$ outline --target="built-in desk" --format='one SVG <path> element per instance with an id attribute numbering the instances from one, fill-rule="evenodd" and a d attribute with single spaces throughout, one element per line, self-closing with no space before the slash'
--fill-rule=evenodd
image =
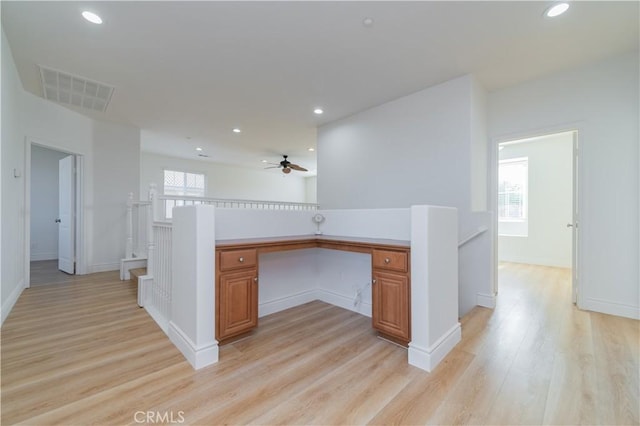
<path id="1" fill-rule="evenodd" d="M 410 241 L 316 235 L 297 236 L 216 241 L 216 282 L 215 291 L 216 339 L 222 343 L 250 332 L 258 325 L 258 311 L 259 255 L 263 253 L 313 248 L 321 248 L 371 254 L 372 272 L 372 326 L 384 337 L 406 346 L 411 339 L 410 284 Z"/>

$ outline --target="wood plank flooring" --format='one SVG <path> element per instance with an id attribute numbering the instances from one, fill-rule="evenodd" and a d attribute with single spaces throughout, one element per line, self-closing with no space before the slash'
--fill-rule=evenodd
<path id="1" fill-rule="evenodd" d="M 462 318 L 463 340 L 432 374 L 407 365 L 406 350 L 375 337 L 368 318 L 318 301 L 262 318 L 254 336 L 220 348 L 220 363 L 195 372 L 143 309 L 137 308 L 135 286 L 119 280 L 116 272 L 70 277 L 66 282 L 26 289 L 1 329 L 1 424 L 40 424 L 83 425 L 138 424 L 150 411 L 155 423 L 185 420 L 185 424 L 611 424 L 639 424 L 639 378 L 640 322 L 577 310 L 570 302 L 569 272 L 564 269 L 504 263 L 500 268 L 500 293 L 495 311 L 478 307 Z"/>

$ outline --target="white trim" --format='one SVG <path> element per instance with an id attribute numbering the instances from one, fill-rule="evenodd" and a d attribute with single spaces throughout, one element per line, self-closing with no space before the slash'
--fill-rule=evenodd
<path id="1" fill-rule="evenodd" d="M 591 298 L 584 298 L 580 307 L 582 309 L 612 315 L 614 315 L 639 320 L 640 318 L 640 308 L 637 306 L 622 304 L 601 299 Z"/>
<path id="2" fill-rule="evenodd" d="M 170 321 L 169 324 L 169 338 L 189 362 L 192 366 L 196 370 L 218 362 L 219 356 L 219 351 L 218 342 L 214 340 L 206 345 L 198 347 L 188 337 L 175 323 Z"/>
<path id="3" fill-rule="evenodd" d="M 510 256 L 503 256 L 499 258 L 499 262 L 506 262 L 527 264 L 547 266 L 571 269 L 571 264 L 566 264 L 566 262 L 552 258 L 536 257 Z"/>
<path id="4" fill-rule="evenodd" d="M 118 262 L 112 262 L 110 263 L 105 263 L 95 264 L 91 265 L 89 274 L 90 273 L 102 272 L 111 271 L 116 271 L 120 269 L 120 263 Z"/>
<path id="5" fill-rule="evenodd" d="M 25 154 L 24 177 L 24 192 L 25 196 L 24 205 L 24 227 L 23 231 L 24 241 L 24 278 L 25 288 L 30 288 L 30 272 L 31 250 L 30 243 L 31 229 L 31 149 L 33 145 L 39 146 L 74 156 L 74 166 L 76 169 L 75 192 L 75 209 L 74 213 L 75 219 L 75 266 L 76 274 L 80 275 L 89 273 L 85 257 L 84 202 L 84 154 L 71 151 L 67 149 L 37 138 L 26 135 L 24 140 Z"/>
<path id="6" fill-rule="evenodd" d="M 138 277 L 137 303 L 139 307 L 144 307 L 146 303 L 147 299 L 148 292 L 149 292 L 153 282 L 153 277 L 150 275 L 144 275 Z"/>
<path id="7" fill-rule="evenodd" d="M 163 332 L 169 336 L 169 320 L 162 315 L 160 313 L 152 304 L 147 304 L 144 308 L 149 315 L 156 323 Z M 139 276 L 139 283 L 141 279 Z"/>
<path id="8" fill-rule="evenodd" d="M 476 298 L 477 296 L 476 304 L 479 306 L 488 308 L 492 309 L 495 308 L 496 304 L 496 295 L 494 294 L 477 293 Z"/>
<path id="9" fill-rule="evenodd" d="M 57 252 L 53 252 L 35 253 L 31 252 L 30 262 L 31 261 L 36 261 L 53 260 L 57 260 L 58 258 L 58 254 Z"/>
<path id="10" fill-rule="evenodd" d="M 428 348 L 421 347 L 409 342 L 408 357 L 409 364 L 429 372 L 431 372 L 461 340 L 461 328 L 460 323 L 456 323 L 453 327 L 444 334 L 432 345 Z"/>
<path id="11" fill-rule="evenodd" d="M 322 301 L 341 308 L 352 311 L 365 316 L 370 317 L 372 316 L 372 304 L 368 302 L 361 302 L 358 310 L 353 305 L 353 298 L 346 296 L 330 291 L 322 289 L 318 289 L 318 300 Z"/>
<path id="12" fill-rule="evenodd" d="M 14 289 L 7 299 L 0 308 L 0 325 L 3 324 L 6 319 L 25 288 L 26 288 L 24 281 L 21 281 Z"/>
<path id="13" fill-rule="evenodd" d="M 498 254 L 499 223 L 497 211 L 498 205 L 498 177 L 499 155 L 499 145 L 512 141 L 521 141 L 561 133 L 574 132 L 574 160 L 578 158 L 579 137 L 584 131 L 584 121 L 575 121 L 566 123 L 547 126 L 536 129 L 532 129 L 498 135 L 491 138 L 490 170 L 489 202 L 494 211 L 491 234 L 492 242 L 492 259 L 493 291 L 497 295 L 499 290 L 498 280 L 498 267 L 499 263 Z M 574 294 L 577 293 L 577 306 L 581 308 L 583 304 L 582 300 L 583 294 L 579 287 L 579 283 L 575 281 L 575 277 L 582 277 L 583 271 L 581 254 L 581 240 L 578 236 L 578 246 L 574 248 L 573 256 L 576 256 L 576 267 L 572 269 L 572 281 L 574 285 Z M 582 205 L 584 198 L 581 193 L 582 189 L 582 167 L 577 174 L 574 166 L 573 195 L 578 197 L 578 203 L 574 203 L 574 214 L 583 210 Z M 579 229 L 574 228 L 574 232 L 579 233 Z"/>
<path id="14" fill-rule="evenodd" d="M 262 317 L 304 304 L 319 299 L 317 290 L 309 290 L 301 292 L 295 294 L 263 302 L 259 304 L 258 312 L 258 316 Z"/>

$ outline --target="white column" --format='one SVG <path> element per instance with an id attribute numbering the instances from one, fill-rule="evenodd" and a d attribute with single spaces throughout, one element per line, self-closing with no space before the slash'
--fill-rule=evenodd
<path id="1" fill-rule="evenodd" d="M 172 296 L 171 319 L 169 326 L 169 337 L 196 370 L 218 361 L 218 343 L 215 338 L 215 207 L 208 205 L 192 205 L 173 208 L 172 276 Z"/>
<path id="2" fill-rule="evenodd" d="M 133 194 L 131 191 L 128 196 L 127 203 L 127 207 L 126 222 L 127 230 L 125 254 L 125 258 L 129 259 L 133 257 L 133 205 Z"/>
<path id="3" fill-rule="evenodd" d="M 411 326 L 412 340 L 409 345 L 408 358 L 410 364 L 427 371 L 432 371 L 461 339 L 461 329 L 458 320 L 458 237 L 457 210 L 454 208 L 427 206 L 412 206 L 411 211 Z"/>

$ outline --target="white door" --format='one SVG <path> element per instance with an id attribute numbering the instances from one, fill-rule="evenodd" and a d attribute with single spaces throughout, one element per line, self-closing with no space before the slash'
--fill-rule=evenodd
<path id="1" fill-rule="evenodd" d="M 71 274 L 75 274 L 75 254 L 74 233 L 75 229 L 74 206 L 74 156 L 70 155 L 59 161 L 59 209 L 57 223 L 58 221 L 58 268 L 62 271 Z"/>

